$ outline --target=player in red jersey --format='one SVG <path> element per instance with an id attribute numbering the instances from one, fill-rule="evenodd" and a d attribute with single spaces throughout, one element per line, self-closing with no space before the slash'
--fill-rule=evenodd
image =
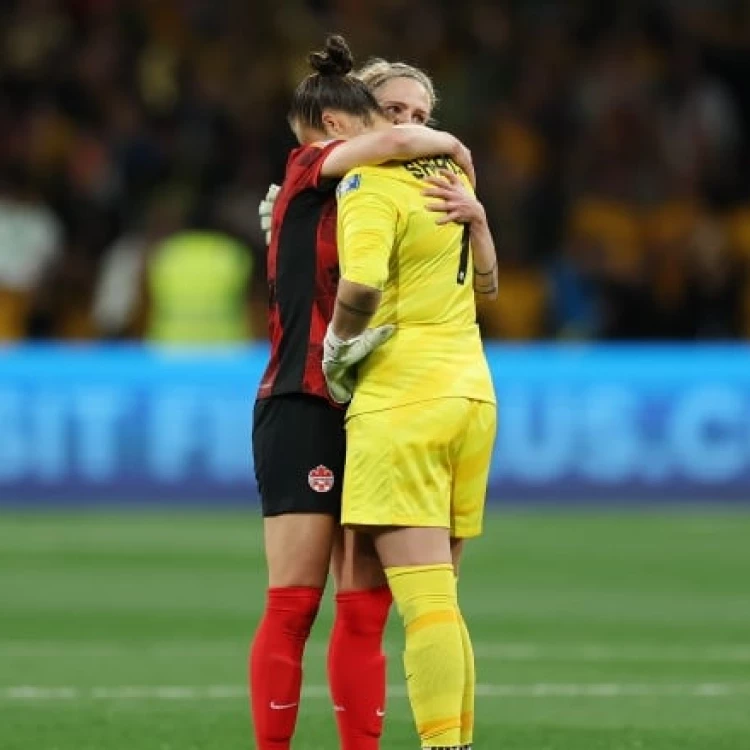
<path id="1" fill-rule="evenodd" d="M 424 128 L 391 128 L 366 85 L 349 74 L 353 62 L 343 39 L 330 38 L 325 52 L 310 56 L 315 73 L 300 84 L 293 99 L 289 120 L 300 142 L 309 144 L 294 151 L 289 158 L 285 179 L 273 210 L 273 228 L 268 260 L 271 358 L 259 388 L 254 414 L 253 451 L 263 510 L 269 586 L 266 608 L 251 650 L 250 677 L 256 742 L 259 750 L 286 750 L 290 746 L 300 698 L 302 653 L 320 602 L 333 552 L 337 593 L 336 617 L 329 656 L 330 681 L 343 750 L 378 750 L 385 708 L 385 665 L 381 637 L 392 601 L 381 568 L 367 541 L 350 535 L 344 538 L 339 529 L 341 486 L 345 454 L 344 412 L 330 402 L 321 369 L 323 337 L 333 312 L 338 278 L 338 264 L 335 237 L 335 188 L 339 177 L 355 166 L 430 155 L 449 153 L 471 171 L 469 152 L 453 136 Z M 367 342 L 363 354 L 382 340 L 376 333 Z"/>

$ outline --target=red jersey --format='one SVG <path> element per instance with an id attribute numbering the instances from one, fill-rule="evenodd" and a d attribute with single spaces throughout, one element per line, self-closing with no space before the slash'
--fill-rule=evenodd
<path id="1" fill-rule="evenodd" d="M 269 332 L 271 356 L 258 391 L 258 399 L 291 394 L 310 394 L 330 400 L 322 371 L 323 340 L 334 309 L 339 273 L 336 239 L 336 209 L 335 190 L 338 180 L 321 177 L 320 171 L 325 158 L 341 141 L 304 146 L 293 151 L 288 159 L 284 181 L 273 208 L 271 244 L 268 249 L 267 272 L 269 295 Z"/>

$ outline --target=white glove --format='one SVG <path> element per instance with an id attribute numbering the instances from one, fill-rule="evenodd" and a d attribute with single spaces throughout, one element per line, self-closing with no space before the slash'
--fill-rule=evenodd
<path id="1" fill-rule="evenodd" d="M 375 328 L 367 329 L 361 334 L 349 340 L 343 340 L 336 336 L 329 324 L 323 344 L 323 370 L 330 396 L 337 403 L 342 404 L 347 403 L 351 400 L 356 382 L 356 364 L 362 360 L 391 337 L 395 331 L 395 325 L 386 325 Z"/>
<path id="2" fill-rule="evenodd" d="M 265 235 L 266 244 L 270 245 L 271 240 L 272 214 L 274 205 L 281 188 L 277 185 L 272 183 L 269 187 L 265 198 L 260 202 L 258 210 L 261 228 Z"/>

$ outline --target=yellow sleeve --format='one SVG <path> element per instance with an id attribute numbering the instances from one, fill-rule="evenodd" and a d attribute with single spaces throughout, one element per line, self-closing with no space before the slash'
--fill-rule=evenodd
<path id="1" fill-rule="evenodd" d="M 385 191 L 385 186 L 374 175 L 364 172 L 348 173 L 341 182 L 337 191 L 338 207 L 338 223 L 337 240 L 341 278 L 382 291 L 388 278 L 390 255 L 395 243 L 399 218 L 398 208 Z"/>

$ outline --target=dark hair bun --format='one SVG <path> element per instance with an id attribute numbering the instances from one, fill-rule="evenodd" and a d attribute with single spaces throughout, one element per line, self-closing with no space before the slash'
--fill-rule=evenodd
<path id="1" fill-rule="evenodd" d="M 326 38 L 325 50 L 310 53 L 309 60 L 311 67 L 319 74 L 325 76 L 343 76 L 349 73 L 354 67 L 354 58 L 345 39 L 339 35 L 331 35 Z"/>

